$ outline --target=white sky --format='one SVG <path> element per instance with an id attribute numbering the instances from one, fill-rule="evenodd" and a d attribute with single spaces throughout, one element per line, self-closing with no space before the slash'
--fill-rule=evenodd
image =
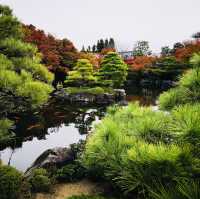
<path id="1" fill-rule="evenodd" d="M 189 39 L 192 34 L 200 30 L 200 0 L 0 0 L 0 3 L 8 5 L 14 10 L 14 14 L 23 22 L 26 24 L 32 24 L 60 38 L 64 38 L 65 37 L 71 40 L 79 50 L 84 45 L 91 45 L 99 39 L 102 38 L 112 37 L 116 40 L 119 50 L 131 50 L 136 40 L 145 40 L 149 41 L 151 47 L 154 52 L 159 52 L 162 45 L 163 46 L 168 45 L 172 46 L 173 43 Z"/>

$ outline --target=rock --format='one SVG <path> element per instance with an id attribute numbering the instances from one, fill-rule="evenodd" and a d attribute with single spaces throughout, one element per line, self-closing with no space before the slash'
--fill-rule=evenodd
<path id="1" fill-rule="evenodd" d="M 79 93 L 71 94 L 67 93 L 64 89 L 61 89 L 56 91 L 52 94 L 56 99 L 69 102 L 70 103 L 74 103 L 82 105 L 107 105 L 112 104 L 116 102 L 123 101 L 125 100 L 126 94 L 124 89 L 116 89 L 115 88 L 114 93 L 94 94 L 84 93 Z"/>
<path id="2" fill-rule="evenodd" d="M 47 169 L 49 168 L 56 167 L 60 167 L 68 163 L 73 161 L 75 159 L 75 155 L 71 148 L 66 148 L 56 147 L 58 148 L 49 149 L 42 153 L 35 161 L 30 168 L 29 167 L 25 173 L 25 176 L 30 176 L 32 172 L 34 169 L 43 168 Z"/>

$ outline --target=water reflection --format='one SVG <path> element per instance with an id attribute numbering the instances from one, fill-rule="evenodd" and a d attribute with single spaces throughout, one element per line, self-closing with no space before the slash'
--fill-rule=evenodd
<path id="1" fill-rule="evenodd" d="M 93 123 L 99 121 L 105 114 L 106 107 L 79 107 L 68 105 L 52 100 L 41 112 L 31 113 L 24 114 L 19 116 L 15 115 L 11 119 L 15 121 L 16 126 L 15 131 L 16 136 L 12 143 L 8 146 L 0 146 L 0 157 L 5 164 L 9 164 L 13 166 L 22 171 L 25 171 L 41 153 L 50 148 L 59 147 L 65 147 L 77 142 L 81 139 L 86 139 L 86 133 L 91 130 Z M 147 106 L 152 105 L 156 106 L 156 99 L 158 95 L 161 91 L 153 90 L 133 88 L 126 91 L 128 95 L 127 96 L 127 100 L 133 102 L 138 100 L 141 105 L 145 105 Z"/>
<path id="2" fill-rule="evenodd" d="M 31 113 L 20 116 L 13 116 L 12 120 L 15 120 L 16 124 L 15 132 L 16 136 L 12 143 L 8 146 L 1 146 L 2 151 L 0 152 L 1 158 L 5 164 L 9 164 L 15 167 L 20 170 L 25 171 L 38 156 L 46 150 L 50 148 L 59 147 L 65 147 L 77 142 L 81 139 L 86 139 L 86 133 L 90 131 L 92 127 L 92 123 L 101 119 L 105 112 L 105 107 L 98 107 L 94 108 L 90 107 L 85 108 L 77 107 L 73 107 L 53 101 L 39 113 L 29 114 Z"/>

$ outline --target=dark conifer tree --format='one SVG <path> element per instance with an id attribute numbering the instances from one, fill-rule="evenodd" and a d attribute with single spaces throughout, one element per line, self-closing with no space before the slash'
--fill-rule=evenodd
<path id="1" fill-rule="evenodd" d="M 99 52 L 103 51 L 101 50 L 105 48 L 104 40 L 102 39 L 100 39 L 100 51 Z"/>
<path id="2" fill-rule="evenodd" d="M 109 42 L 107 38 L 105 41 L 105 47 L 104 45 L 105 48 L 109 48 Z"/>
<path id="3" fill-rule="evenodd" d="M 98 39 L 97 44 L 97 52 L 100 52 L 101 50 L 100 41 Z"/>
<path id="4" fill-rule="evenodd" d="M 83 46 L 81 50 L 81 52 L 85 52 L 85 47 Z"/>
<path id="5" fill-rule="evenodd" d="M 111 48 L 115 48 L 115 42 L 113 38 L 110 38 L 109 43 L 109 47 Z"/>
<path id="6" fill-rule="evenodd" d="M 93 53 L 97 52 L 96 51 L 96 45 L 93 45 L 92 50 Z"/>

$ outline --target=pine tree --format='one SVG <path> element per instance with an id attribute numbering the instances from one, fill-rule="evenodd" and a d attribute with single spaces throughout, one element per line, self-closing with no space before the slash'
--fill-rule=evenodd
<path id="1" fill-rule="evenodd" d="M 97 42 L 97 52 L 101 52 L 101 47 L 99 39 Z"/>
<path id="2" fill-rule="evenodd" d="M 2 31 L 0 33 L 0 61 L 1 65 L 0 70 L 0 90 L 13 96 L 20 97 L 24 99 L 28 103 L 30 107 L 36 107 L 42 104 L 48 100 L 49 94 L 52 90 L 51 86 L 46 83 L 52 82 L 53 75 L 49 72 L 48 72 L 47 68 L 40 64 L 41 58 L 37 55 L 39 55 L 38 51 L 36 47 L 30 44 L 25 43 L 20 40 L 21 28 L 20 22 L 16 18 L 12 16 L 12 11 L 6 6 L 0 6 L 0 13 L 1 11 L 0 20 L 0 27 Z M 10 15 L 5 15 L 6 12 Z M 7 23 L 4 23 L 6 18 Z"/>
<path id="3" fill-rule="evenodd" d="M 96 51 L 96 45 L 93 45 L 92 50 L 93 53 L 97 52 Z"/>
<path id="4" fill-rule="evenodd" d="M 117 88 L 123 85 L 123 84 L 126 79 L 128 67 L 121 58 L 116 52 L 109 52 L 103 59 L 101 63 L 99 74 L 99 79 L 101 83 L 107 85 L 112 86 Z"/>
<path id="5" fill-rule="evenodd" d="M 68 78 L 66 82 L 67 83 L 72 84 L 76 86 L 86 86 L 95 81 L 94 73 L 92 64 L 86 59 L 79 59 L 73 71 L 70 71 L 69 74 Z"/>
<path id="6" fill-rule="evenodd" d="M 88 45 L 87 52 L 91 52 L 91 47 L 89 46 Z"/>
<path id="7" fill-rule="evenodd" d="M 100 52 L 105 48 L 104 40 L 102 39 L 100 39 L 100 45 L 99 43 L 100 49 L 99 53 Z"/>
<path id="8" fill-rule="evenodd" d="M 86 47 L 82 46 L 81 52 L 86 52 L 85 49 L 85 48 Z"/>
<path id="9" fill-rule="evenodd" d="M 109 48 L 109 43 L 107 38 L 105 41 L 105 46 L 103 47 L 108 48 Z"/>
<path id="10" fill-rule="evenodd" d="M 115 42 L 113 38 L 110 38 L 109 43 L 109 47 L 115 49 Z"/>

